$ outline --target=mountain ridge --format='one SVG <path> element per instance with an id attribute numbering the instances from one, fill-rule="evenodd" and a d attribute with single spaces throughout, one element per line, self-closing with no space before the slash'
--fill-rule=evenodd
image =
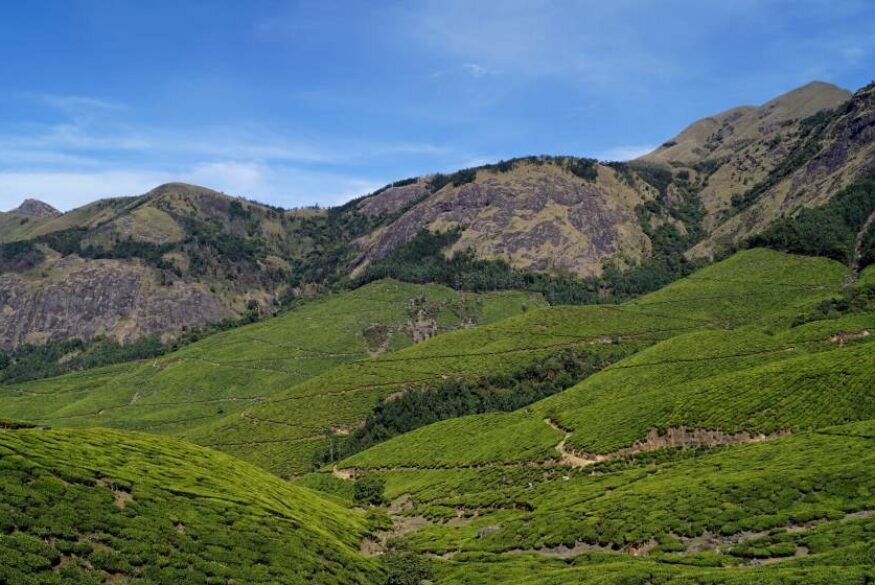
<path id="1" fill-rule="evenodd" d="M 0 213 L 0 301 L 6 320 L 1 346 L 105 335 L 126 341 L 156 333 L 171 338 L 185 328 L 273 313 L 288 300 L 351 281 L 391 259 L 423 232 L 458 232 L 458 238 L 441 252 L 446 257 L 469 251 L 476 257 L 524 273 L 568 273 L 591 289 L 612 293 L 616 274 L 631 271 L 637 283 L 628 288 L 634 295 L 653 289 L 738 246 L 779 219 L 806 207 L 822 205 L 842 188 L 875 171 L 875 93 L 870 86 L 853 94 L 824 82 L 814 82 L 756 106 L 744 106 L 697 121 L 652 153 L 626 163 L 605 163 L 577 157 L 531 156 L 458 171 L 401 180 L 336 208 L 284 210 L 186 183 L 166 183 L 140 196 L 104 199 L 59 215 Z M 102 316 L 85 306 L 84 321 L 61 317 L 48 307 L 61 306 L 69 296 L 89 297 L 65 285 L 78 282 L 97 292 L 96 298 L 111 298 L 114 279 L 121 273 L 146 295 L 131 295 Z M 175 304 L 191 297 L 182 320 L 161 309 L 164 298 Z M 156 302 L 135 306 L 136 299 L 155 295 Z"/>

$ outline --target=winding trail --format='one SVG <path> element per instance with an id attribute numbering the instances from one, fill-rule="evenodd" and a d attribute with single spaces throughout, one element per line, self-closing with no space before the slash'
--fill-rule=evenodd
<path id="1" fill-rule="evenodd" d="M 566 443 L 573 433 L 562 428 L 549 418 L 545 418 L 544 422 L 556 431 L 565 433 L 563 439 L 556 445 L 555 449 L 560 455 L 560 462 L 565 465 L 573 467 L 582 467 L 591 465 L 597 461 L 597 457 L 592 459 L 581 457 L 566 449 Z"/>

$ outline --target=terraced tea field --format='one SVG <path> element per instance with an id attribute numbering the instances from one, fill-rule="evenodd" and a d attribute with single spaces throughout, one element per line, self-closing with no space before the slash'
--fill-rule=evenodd
<path id="1" fill-rule="evenodd" d="M 0 582 L 14 584 L 159 583 L 374 583 L 381 571 L 375 562 L 358 555 L 358 543 L 368 529 L 364 515 L 305 488 L 291 485 L 264 471 L 223 454 L 169 438 L 104 429 L 78 430 L 0 429 Z"/>
<path id="2" fill-rule="evenodd" d="M 871 268 L 860 275 L 855 294 L 841 285 L 848 269 L 833 261 L 749 249 L 639 300 L 622 305 L 541 308 L 539 298 L 521 294 L 463 295 L 446 289 L 382 282 L 307 305 L 282 317 L 216 335 L 162 358 L 0 388 L 0 467 L 0 525 L 6 581 L 37 574 L 37 582 L 83 582 L 138 578 L 147 582 L 229 582 L 380 582 L 394 561 L 374 555 L 403 544 L 426 560 L 436 584 L 507 583 L 860 583 L 875 578 L 875 429 L 875 347 Z M 610 365 L 518 410 L 459 417 L 421 426 L 312 473 L 314 456 L 329 440 L 352 433 L 379 401 L 450 380 L 473 381 L 523 371 L 567 350 L 588 352 Z M 382 477 L 389 506 L 362 511 L 354 505 L 355 477 Z M 171 434 L 228 452 L 223 454 L 172 438 L 102 429 L 23 429 L 11 418 L 71 427 L 105 425 Z M 424 330 L 436 328 L 443 333 L 414 345 Z M 266 471 L 297 478 L 291 484 Z"/>
<path id="3" fill-rule="evenodd" d="M 384 281 L 306 304 L 298 309 L 259 323 L 216 334 L 161 358 L 77 372 L 55 378 L 14 385 L 0 385 L 0 412 L 9 417 L 73 427 L 102 426 L 178 435 L 188 429 L 241 411 L 341 364 L 412 345 L 414 340 L 472 324 L 492 322 L 545 304 L 539 296 L 510 292 L 477 295 L 461 293 L 436 285 L 423 286 Z"/>
<path id="4" fill-rule="evenodd" d="M 196 429 L 186 436 L 202 444 L 213 444 L 283 475 L 300 473 L 310 467 L 313 453 L 322 447 L 331 435 L 347 433 L 359 423 L 378 400 L 408 388 L 436 383 L 448 378 L 470 379 L 516 370 L 565 348 L 586 347 L 596 352 L 635 352 L 662 341 L 687 334 L 713 335 L 722 352 L 738 359 L 763 360 L 763 356 L 734 356 L 738 352 L 780 356 L 779 341 L 766 340 L 749 347 L 738 337 L 739 350 L 727 350 L 719 340 L 722 331 L 732 339 L 733 331 L 747 332 L 746 324 L 763 321 L 776 328 L 786 327 L 794 318 L 839 293 L 846 268 L 833 261 L 792 256 L 764 250 L 749 250 L 634 302 L 624 305 L 554 307 L 533 311 L 491 325 L 451 332 L 392 354 L 346 364 L 246 409 L 242 417 L 229 417 L 224 421 Z M 724 303 L 713 300 L 721 283 L 737 295 L 749 295 L 743 311 L 736 301 Z M 675 364 L 684 376 L 695 370 L 683 358 Z M 456 449 L 440 449 L 438 457 L 456 457 Z M 554 414 L 547 407 L 539 406 L 540 420 Z M 713 356 L 701 356 L 700 363 L 714 362 Z M 508 457 L 515 456 L 506 449 L 498 449 Z M 566 392 L 552 399 L 561 403 Z M 609 369 L 623 368 L 626 360 Z M 595 375 L 590 383 L 603 378 Z"/>

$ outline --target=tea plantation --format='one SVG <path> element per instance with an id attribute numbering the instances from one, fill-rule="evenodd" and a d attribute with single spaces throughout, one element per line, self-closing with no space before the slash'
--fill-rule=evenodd
<path id="1" fill-rule="evenodd" d="M 538 297 L 513 292 L 466 296 L 446 288 L 383 281 L 306 305 L 275 319 L 215 335 L 157 360 L 115 366 L 0 388 L 0 583 L 418 583 L 422 578 L 437 584 L 861 584 L 875 580 L 875 268 L 847 281 L 848 268 L 836 261 L 751 248 L 662 289 L 622 305 L 544 307 Z M 414 344 L 428 326 L 441 333 Z"/>

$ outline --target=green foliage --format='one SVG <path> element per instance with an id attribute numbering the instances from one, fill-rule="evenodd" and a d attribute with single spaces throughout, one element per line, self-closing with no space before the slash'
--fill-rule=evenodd
<path id="1" fill-rule="evenodd" d="M 875 181 L 867 180 L 851 186 L 842 191 L 822 207 L 801 209 L 797 215 L 775 223 L 761 234 L 751 238 L 748 244 L 752 246 L 762 246 L 794 253 L 826 257 L 850 264 L 853 259 L 856 237 L 868 218 L 875 210 Z M 869 231 L 863 243 L 862 267 L 873 261 L 873 231 Z"/>
<path id="2" fill-rule="evenodd" d="M 391 549 L 385 556 L 384 561 L 387 573 L 385 585 L 419 585 L 432 578 L 433 574 L 430 562 L 409 547 L 399 544 Z"/>
<path id="3" fill-rule="evenodd" d="M 24 240 L 0 244 L 0 273 L 5 272 L 20 272 L 28 270 L 38 265 L 44 258 L 44 256 L 31 240 Z"/>
<path id="4" fill-rule="evenodd" d="M 356 504 L 361 505 L 371 505 L 378 506 L 384 504 L 384 498 L 385 480 L 377 475 L 373 474 L 366 474 L 359 478 L 355 481 L 353 499 Z"/>
<path id="5" fill-rule="evenodd" d="M 628 168 L 635 172 L 640 178 L 657 190 L 660 198 L 664 200 L 667 195 L 668 188 L 673 180 L 673 175 L 671 169 L 665 166 L 658 164 L 642 162 L 632 162 L 627 164 Z"/>
<path id="6" fill-rule="evenodd" d="M 364 517 L 305 488 L 298 487 L 220 453 L 171 440 L 106 430 L 62 431 L 58 430 L 0 430 L 0 581 L 7 583 L 98 583 L 124 581 L 163 584 L 194 583 L 290 583 L 307 582 L 328 584 L 373 583 L 383 578 L 376 564 L 358 555 L 358 541 L 366 531 Z"/>
<path id="7" fill-rule="evenodd" d="M 636 164 L 633 168 L 639 173 L 644 172 L 643 178 L 661 192 L 657 199 L 646 202 L 636 209 L 641 228 L 650 239 L 652 247 L 651 255 L 639 264 L 623 270 L 615 262 L 606 265 L 602 278 L 604 284 L 617 298 L 629 298 L 656 290 L 690 274 L 701 266 L 700 262 L 689 261 L 684 253 L 705 235 L 703 221 L 705 213 L 697 191 L 685 182 L 675 183 L 674 198 L 670 203 L 667 196 L 668 187 L 672 182 L 671 171 L 660 166 Z M 683 233 L 676 225 L 683 225 Z"/>
<path id="8" fill-rule="evenodd" d="M 380 401 L 361 426 L 348 436 L 332 439 L 329 445 L 317 458 L 317 464 L 337 461 L 398 435 L 441 420 L 495 411 L 512 411 L 568 388 L 628 353 L 630 349 L 617 346 L 615 353 L 599 352 L 586 348 L 564 349 L 515 371 L 489 375 L 475 380 L 455 379 L 443 380 L 437 384 L 405 392 L 402 396 Z"/>
<path id="9" fill-rule="evenodd" d="M 0 382 L 8 384 L 56 376 L 69 371 L 91 368 L 117 363 L 154 357 L 164 354 L 169 348 L 156 336 L 147 336 L 128 343 L 120 343 L 112 339 L 100 338 L 87 343 L 77 338 L 38 345 L 23 344 L 18 346 L 9 353 L 0 357 Z"/>

